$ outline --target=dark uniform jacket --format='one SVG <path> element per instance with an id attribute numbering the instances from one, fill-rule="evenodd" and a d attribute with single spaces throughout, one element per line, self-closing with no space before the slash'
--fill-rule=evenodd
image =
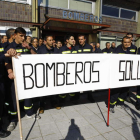
<path id="1" fill-rule="evenodd" d="M 77 52 L 73 46 L 70 48 L 69 48 L 65 45 L 63 46 L 59 49 L 59 53 L 62 54 L 73 54 L 77 53 Z"/>
<path id="2" fill-rule="evenodd" d="M 118 47 L 114 49 L 113 53 L 120 54 L 131 54 L 130 50 L 128 48 L 125 52 L 123 49 L 121 45 L 118 46 Z"/>
<path id="3" fill-rule="evenodd" d="M 102 53 L 112 53 L 111 50 L 111 49 L 104 48 L 102 51 Z"/>
<path id="4" fill-rule="evenodd" d="M 7 42 L 1 44 L 1 46 L 5 49 L 3 50 L 7 50 L 8 45 L 10 44 L 8 40 Z"/>
<path id="5" fill-rule="evenodd" d="M 113 52 L 116 47 L 114 48 L 115 47 L 110 47 L 111 52 Z"/>
<path id="6" fill-rule="evenodd" d="M 102 50 L 99 48 L 95 48 L 95 51 L 93 51 L 93 50 L 92 48 L 92 53 L 102 53 Z"/>
<path id="7" fill-rule="evenodd" d="M 4 53 L 3 55 L 2 53 L 0 56 L 0 63 L 4 61 L 5 57 Z"/>
<path id="8" fill-rule="evenodd" d="M 75 51 L 76 49 L 77 53 L 92 53 L 92 48 L 93 50 L 92 46 L 86 43 L 84 44 L 86 45 L 82 46 L 80 44 L 76 46 L 75 47 Z"/>
<path id="9" fill-rule="evenodd" d="M 59 53 L 60 48 L 55 47 L 54 50 L 55 53 Z"/>
<path id="10" fill-rule="evenodd" d="M 1 45 L 0 43 L 0 81 L 3 81 L 5 73 L 5 60 L 4 62 L 5 58 L 4 53 L 4 49 Z"/>
<path id="11" fill-rule="evenodd" d="M 35 47 L 31 46 L 30 46 L 33 50 L 34 52 L 38 53 L 39 48 L 36 49 Z"/>
<path id="12" fill-rule="evenodd" d="M 132 54 L 136 54 L 137 52 L 137 47 L 131 43 L 131 45 L 128 49 L 131 55 Z M 122 44 L 121 44 L 117 47 L 122 46 Z"/>
<path id="13" fill-rule="evenodd" d="M 40 48 L 39 46 L 38 53 L 39 54 L 57 54 L 57 52 L 54 48 L 53 46 L 50 50 L 44 45 L 43 44 Z"/>
<path id="14" fill-rule="evenodd" d="M 140 48 L 138 48 L 138 50 L 137 54 L 140 54 Z"/>
<path id="15" fill-rule="evenodd" d="M 21 45 L 23 44 L 16 44 L 16 43 L 14 40 L 13 42 L 9 44 L 5 50 L 6 53 L 8 49 L 9 50 L 11 48 L 15 49 L 17 52 L 17 53 L 26 54 L 31 54 L 29 49 L 26 49 L 26 48 Z M 11 58 L 6 58 L 5 61 L 7 63 L 11 63 L 12 64 Z"/>

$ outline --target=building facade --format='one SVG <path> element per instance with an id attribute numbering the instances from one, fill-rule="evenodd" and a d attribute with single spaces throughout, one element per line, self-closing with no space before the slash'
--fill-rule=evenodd
<path id="1" fill-rule="evenodd" d="M 86 35 L 87 41 L 88 43 L 93 42 L 100 42 L 102 50 L 105 46 L 105 42 L 116 42 L 117 45 L 119 45 L 123 36 L 128 32 L 134 33 L 134 42 L 139 48 L 140 44 L 140 11 L 139 13 L 140 7 L 140 1 L 138 0 L 106 0 L 0 0 L 0 35 L 5 35 L 6 30 L 12 27 L 13 28 L 19 27 L 24 27 L 27 32 L 27 35 L 41 37 L 43 37 L 50 34 L 54 36 L 55 40 L 59 40 L 63 41 L 65 34 L 69 32 L 73 33 L 77 39 L 78 34 L 81 33 Z"/>

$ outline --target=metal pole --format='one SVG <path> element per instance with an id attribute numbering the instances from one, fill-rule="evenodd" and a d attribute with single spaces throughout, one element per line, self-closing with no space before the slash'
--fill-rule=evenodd
<path id="1" fill-rule="evenodd" d="M 110 87 L 108 90 L 108 111 L 107 122 L 107 126 L 109 126 L 109 117 L 110 105 Z"/>

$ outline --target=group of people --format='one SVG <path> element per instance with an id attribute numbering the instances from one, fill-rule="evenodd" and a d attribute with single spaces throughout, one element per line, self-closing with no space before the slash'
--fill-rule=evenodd
<path id="1" fill-rule="evenodd" d="M 78 42 L 76 42 L 73 34 L 67 34 L 64 39 L 64 43 L 59 40 L 54 40 L 53 35 L 48 35 L 43 39 L 39 39 L 35 37 L 26 36 L 26 31 L 21 27 L 19 27 L 15 29 L 8 29 L 6 32 L 6 36 L 2 36 L 0 47 L 0 138 L 3 138 L 9 136 L 11 131 L 15 129 L 18 120 L 17 117 L 17 110 L 15 93 L 14 78 L 15 78 L 13 73 L 11 57 L 18 57 L 18 55 L 34 54 L 73 54 L 96 53 L 106 53 L 129 54 L 137 54 L 137 47 L 132 44 L 133 34 L 129 33 L 125 36 L 124 36 L 122 40 L 122 44 L 116 47 L 114 42 L 112 42 L 111 47 L 109 42 L 106 43 L 106 48 L 102 50 L 100 48 L 100 44 L 92 42 L 89 45 L 86 41 L 86 38 L 84 34 L 78 34 Z M 129 88 L 119 88 L 111 90 L 111 95 L 110 106 L 111 104 L 110 112 L 115 113 L 114 108 L 117 104 L 117 106 L 121 106 L 121 108 L 126 109 L 124 105 L 124 101 L 128 94 Z M 70 96 L 70 101 L 75 102 L 80 99 L 80 91 L 75 93 L 54 95 L 49 98 L 52 104 L 52 106 L 59 110 L 64 104 L 66 96 Z M 40 119 L 40 116 L 36 114 L 34 108 L 32 99 L 27 99 L 20 101 L 23 105 L 27 118 L 32 119 Z M 10 123 L 6 131 L 2 129 L 2 122 L 3 108 L 7 109 L 8 114 Z M 40 104 L 40 108 L 39 112 L 40 114 L 44 113 L 44 107 L 45 97 L 38 97 L 38 101 Z M 138 87 L 136 107 L 136 109 L 140 110 L 140 87 Z M 94 103 L 94 99 L 92 96 L 92 92 L 87 90 L 87 99 Z M 140 52 L 139 50 L 138 48 L 138 52 Z"/>

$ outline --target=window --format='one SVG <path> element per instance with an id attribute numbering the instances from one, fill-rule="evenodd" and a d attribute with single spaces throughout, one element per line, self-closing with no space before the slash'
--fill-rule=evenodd
<path id="1" fill-rule="evenodd" d="M 73 10 L 81 11 L 86 12 L 92 13 L 92 2 L 89 2 L 77 0 L 70 0 L 69 8 Z"/>
<path id="2" fill-rule="evenodd" d="M 2 1 L 6 1 L 17 2 L 27 2 L 29 0 L 0 0 Z"/>
<path id="3" fill-rule="evenodd" d="M 31 0 L 0 0 L 0 1 L 4 1 L 15 2 L 19 3 L 30 4 L 31 6 Z"/>
<path id="4" fill-rule="evenodd" d="M 55 7 L 64 8 L 68 8 L 68 0 L 42 0 L 42 4 L 48 6 Z"/>
<path id="5" fill-rule="evenodd" d="M 88 1 L 84 0 L 41 0 L 38 2 L 42 4 L 41 5 L 49 7 L 61 8 L 73 10 L 83 12 L 92 13 L 93 10 L 93 14 L 94 12 L 95 6 L 95 2 Z M 92 3 L 93 5 L 94 8 L 92 9 Z"/>
<path id="6" fill-rule="evenodd" d="M 136 20 L 136 12 L 132 11 L 128 11 L 128 10 L 121 9 L 121 13 L 120 17 L 123 18 L 131 19 L 132 20 Z"/>
<path id="7" fill-rule="evenodd" d="M 130 20 L 135 20 L 136 22 L 136 13 L 138 12 L 134 11 L 121 8 L 113 7 L 105 5 L 103 5 L 102 10 L 102 14 L 104 15 L 116 17 Z"/>
<path id="8" fill-rule="evenodd" d="M 117 8 L 106 6 L 103 5 L 102 12 L 102 14 L 112 16 L 119 17 L 119 8 Z"/>

